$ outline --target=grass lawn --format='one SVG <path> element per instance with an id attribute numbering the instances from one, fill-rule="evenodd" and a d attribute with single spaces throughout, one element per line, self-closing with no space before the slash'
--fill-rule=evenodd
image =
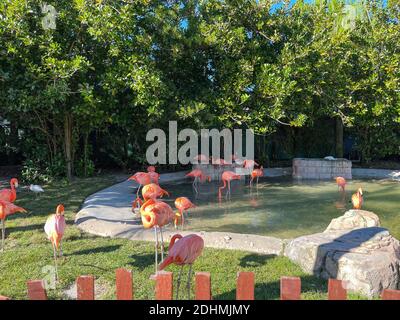
<path id="1" fill-rule="evenodd" d="M 77 276 L 91 274 L 95 276 L 99 299 L 115 299 L 114 285 L 115 269 L 123 267 L 133 270 L 135 299 L 154 299 L 154 282 L 148 278 L 154 271 L 154 248 L 152 243 L 98 237 L 83 233 L 73 225 L 75 215 L 85 197 L 115 182 L 115 178 L 109 175 L 104 175 L 98 177 L 76 180 L 72 183 L 57 182 L 44 186 L 46 192 L 37 199 L 34 194 L 24 190 L 18 193 L 17 204 L 27 209 L 29 214 L 17 214 L 7 219 L 6 244 L 5 250 L 0 256 L 0 294 L 16 299 L 27 299 L 26 281 L 32 279 L 42 279 L 45 275 L 43 268 L 53 265 L 52 249 L 43 229 L 47 216 L 53 213 L 57 204 L 64 203 L 66 211 L 67 227 L 63 244 L 64 257 L 59 261 L 59 282 L 56 289 L 47 291 L 50 299 L 65 298 L 65 291 L 74 283 Z M 254 271 L 256 279 L 256 299 L 279 299 L 279 280 L 281 276 L 299 276 L 302 280 L 302 299 L 326 299 L 327 281 L 306 275 L 300 268 L 284 257 L 269 256 L 239 251 L 221 250 L 206 248 L 202 255 L 194 265 L 194 271 L 210 272 L 212 279 L 212 292 L 214 299 L 235 299 L 236 272 L 240 271 Z M 177 276 L 178 267 L 172 266 L 167 268 Z M 354 295 L 349 298 L 361 298 Z"/>

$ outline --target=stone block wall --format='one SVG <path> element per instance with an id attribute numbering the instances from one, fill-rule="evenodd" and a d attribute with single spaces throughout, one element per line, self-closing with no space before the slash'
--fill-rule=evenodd
<path id="1" fill-rule="evenodd" d="M 344 177 L 346 179 L 352 179 L 352 171 L 351 173 L 352 164 L 350 160 L 339 158 L 334 160 L 330 160 L 309 158 L 294 158 L 293 161 L 293 177 L 301 179 L 333 179 L 338 176 Z"/>

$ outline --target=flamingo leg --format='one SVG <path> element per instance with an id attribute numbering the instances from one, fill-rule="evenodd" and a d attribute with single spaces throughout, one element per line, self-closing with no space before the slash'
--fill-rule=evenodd
<path id="1" fill-rule="evenodd" d="M 256 186 L 258 189 L 258 183 L 259 177 L 257 175 Z"/>
<path id="2" fill-rule="evenodd" d="M 161 259 L 163 262 L 164 258 L 164 247 L 163 236 L 162 227 L 159 227 L 160 231 L 161 243 Z"/>
<path id="3" fill-rule="evenodd" d="M 137 198 L 139 198 L 139 193 L 141 185 L 140 183 L 139 186 L 137 190 L 136 197 Z"/>
<path id="4" fill-rule="evenodd" d="M 5 234 L 5 221 L 3 218 L 2 223 L 2 244 L 1 249 L 0 251 L 3 252 L 4 250 Z"/>
<path id="5" fill-rule="evenodd" d="M 154 226 L 155 236 L 155 272 L 157 275 L 158 259 L 158 239 L 157 228 L 158 227 Z"/>
<path id="6" fill-rule="evenodd" d="M 251 177 L 249 185 L 251 189 L 252 187 L 253 177 Z"/>
<path id="7" fill-rule="evenodd" d="M 181 216 L 181 227 L 183 231 L 184 221 L 184 212 L 182 209 Z"/>
<path id="8" fill-rule="evenodd" d="M 228 190 L 226 194 L 226 198 L 228 198 L 228 195 L 230 199 L 230 193 L 231 195 L 230 188 L 230 180 L 228 180 Z"/>
<path id="9" fill-rule="evenodd" d="M 182 265 L 180 269 L 177 281 L 177 285 L 176 300 L 178 300 L 179 295 L 179 291 L 181 283 L 181 278 L 184 265 Z"/>
<path id="10" fill-rule="evenodd" d="M 53 241 L 52 240 L 53 253 L 55 268 L 56 277 L 56 281 L 58 281 L 58 273 L 57 258 L 57 254 L 55 245 Z"/>
<path id="11" fill-rule="evenodd" d="M 192 268 L 192 264 L 190 264 L 189 267 L 188 278 L 186 288 L 187 286 L 188 296 L 188 300 L 190 300 L 190 286 L 191 278 Z"/>
<path id="12" fill-rule="evenodd" d="M 60 240 L 59 248 L 60 246 L 59 253 L 59 257 L 62 257 L 63 256 L 62 245 Z"/>
<path id="13" fill-rule="evenodd" d="M 192 183 L 193 187 L 193 190 L 194 188 L 196 195 L 198 192 L 198 191 L 196 187 L 196 185 L 197 177 L 195 177 L 193 181 L 193 185 Z"/>

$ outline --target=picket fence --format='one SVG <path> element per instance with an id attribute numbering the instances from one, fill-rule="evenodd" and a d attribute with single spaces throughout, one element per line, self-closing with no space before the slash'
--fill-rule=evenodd
<path id="1" fill-rule="evenodd" d="M 121 268 L 116 270 L 116 296 L 117 300 L 134 300 L 134 291 L 132 271 Z M 254 300 L 255 276 L 253 272 L 238 272 L 237 276 L 236 293 L 236 300 Z M 173 272 L 160 271 L 155 278 L 155 300 L 173 300 Z M 280 300 L 301 300 L 301 279 L 298 277 L 281 277 L 280 282 Z M 197 272 L 195 275 L 195 300 L 212 300 L 211 283 L 211 277 L 210 273 L 204 272 Z M 94 276 L 88 275 L 83 276 L 79 276 L 76 281 L 77 287 L 77 300 L 95 300 L 95 280 Z M 43 280 L 31 280 L 27 282 L 27 292 L 29 300 L 46 300 L 48 299 Z M 347 290 L 345 289 L 341 280 L 333 279 L 328 279 L 328 300 L 347 300 Z M 384 289 L 381 296 L 382 300 L 400 300 L 400 290 Z M 0 296 L 0 300 L 10 300 L 8 297 Z"/>

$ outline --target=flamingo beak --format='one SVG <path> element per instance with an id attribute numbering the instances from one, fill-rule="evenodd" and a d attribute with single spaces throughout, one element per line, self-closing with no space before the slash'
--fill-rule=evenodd
<path id="1" fill-rule="evenodd" d="M 358 190 L 361 196 L 363 196 L 363 192 L 361 188 L 358 189 L 360 190 Z"/>
<path id="2" fill-rule="evenodd" d="M 15 184 L 15 188 L 18 188 L 19 186 L 18 182 L 15 182 L 14 186 Z"/>

